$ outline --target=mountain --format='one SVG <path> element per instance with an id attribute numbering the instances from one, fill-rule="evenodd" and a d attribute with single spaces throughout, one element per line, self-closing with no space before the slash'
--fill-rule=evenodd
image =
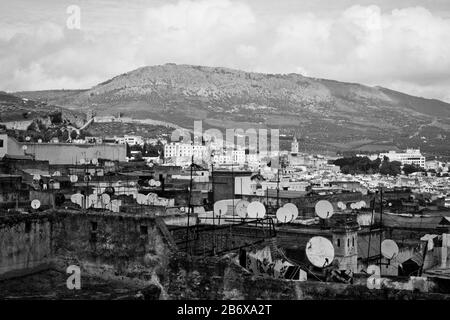
<path id="1" fill-rule="evenodd" d="M 75 110 L 94 110 L 97 115 L 117 114 L 121 113 L 125 116 L 169 121 L 191 129 L 195 120 L 203 120 L 203 129 L 214 128 L 279 128 L 283 137 L 298 136 L 301 149 L 307 151 L 328 151 L 348 150 L 379 151 L 395 148 L 418 147 L 430 154 L 450 155 L 450 105 L 441 101 L 416 97 L 380 87 L 371 87 L 359 84 L 305 77 L 299 74 L 268 74 L 247 72 L 225 68 L 169 64 L 145 67 L 115 77 L 86 90 L 65 91 L 27 92 L 15 93 L 22 97 L 31 97 Z"/>
<path id="2" fill-rule="evenodd" d="M 40 119 L 54 119 L 58 118 L 66 123 L 71 124 L 77 127 L 81 127 L 86 119 L 86 115 L 75 110 L 71 110 L 41 101 L 33 100 L 29 98 L 22 97 L 4 92 L 0 92 L 0 124 L 7 124 L 7 127 L 13 126 L 16 127 L 26 127 L 31 120 Z"/>

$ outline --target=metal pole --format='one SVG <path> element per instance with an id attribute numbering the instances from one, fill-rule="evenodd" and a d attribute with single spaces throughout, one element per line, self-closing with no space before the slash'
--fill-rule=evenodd
<path id="1" fill-rule="evenodd" d="M 381 271 L 382 258 L 381 245 L 382 245 L 383 229 L 382 221 L 383 213 L 383 190 L 381 186 L 380 188 L 380 242 L 379 240 L 380 249 L 379 247 L 380 253 L 379 266 Z"/>

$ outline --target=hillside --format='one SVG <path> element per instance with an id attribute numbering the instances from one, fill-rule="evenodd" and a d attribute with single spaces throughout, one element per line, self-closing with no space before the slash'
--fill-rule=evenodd
<path id="1" fill-rule="evenodd" d="M 241 128 L 258 127 L 280 128 L 281 133 L 289 137 L 296 134 L 300 139 L 302 151 L 331 151 L 355 149 L 369 151 L 384 150 L 392 148 L 419 147 L 430 154 L 450 155 L 450 105 L 444 102 L 411 96 L 384 88 L 322 79 L 309 78 L 298 74 L 267 74 L 246 72 L 232 69 L 184 65 L 167 64 L 159 66 L 144 67 L 115 77 L 87 90 L 59 92 L 55 91 L 27 93 L 19 93 L 20 97 L 31 96 L 72 109 L 94 110 L 98 114 L 116 114 L 120 112 L 125 116 L 169 121 L 191 129 L 195 120 L 203 120 L 203 128 Z"/>
<path id="2" fill-rule="evenodd" d="M 0 92 L 0 123 L 9 123 L 16 122 L 20 128 L 20 123 L 23 123 L 25 127 L 28 122 L 37 119 L 55 119 L 60 117 L 63 122 L 79 127 L 85 122 L 85 115 L 77 111 L 64 108 L 41 101 L 31 100 L 28 98 L 15 96 L 4 92 Z"/>

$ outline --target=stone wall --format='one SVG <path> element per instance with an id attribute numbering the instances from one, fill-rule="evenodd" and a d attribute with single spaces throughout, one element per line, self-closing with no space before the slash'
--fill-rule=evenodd
<path id="1" fill-rule="evenodd" d="M 161 217 L 140 216 L 124 214 L 113 214 L 105 212 L 91 212 L 83 213 L 64 210 L 55 210 L 43 213 L 30 215 L 20 214 L 0 217 L 0 246 L 1 250 L 0 271 L 0 278 L 8 278 L 25 275 L 42 269 L 53 268 L 63 271 L 70 265 L 76 265 L 80 267 L 82 272 L 107 279 L 121 279 L 134 282 L 146 282 L 158 284 L 160 278 L 164 279 L 169 253 L 174 250 L 175 245 Z"/>
<path id="2" fill-rule="evenodd" d="M 52 237 L 53 217 L 50 215 L 40 215 L 36 214 L 26 215 L 17 215 L 19 214 L 5 217 L 0 217 L 0 279 L 23 275 L 47 268 L 52 261 Z"/>

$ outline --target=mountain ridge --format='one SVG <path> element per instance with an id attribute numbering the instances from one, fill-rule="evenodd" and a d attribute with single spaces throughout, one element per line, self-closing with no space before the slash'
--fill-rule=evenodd
<path id="1" fill-rule="evenodd" d="M 441 149 L 450 155 L 448 144 L 450 125 L 450 104 L 434 99 L 421 98 L 378 86 L 373 87 L 356 83 L 343 82 L 327 79 L 310 78 L 297 73 L 279 74 L 270 74 L 251 72 L 228 68 L 170 64 L 154 66 L 145 66 L 114 77 L 87 89 L 46 94 L 42 92 L 18 92 L 19 97 L 33 96 L 71 109 L 92 110 L 101 115 L 122 113 L 127 116 L 169 121 L 191 129 L 195 120 L 202 120 L 205 127 L 227 128 L 252 127 L 280 128 L 281 134 L 291 137 L 295 135 L 304 138 L 304 151 L 312 151 L 316 148 L 336 151 L 354 149 L 370 151 L 380 147 L 388 149 L 395 147 L 402 148 L 409 146 L 422 148 L 431 153 Z"/>

